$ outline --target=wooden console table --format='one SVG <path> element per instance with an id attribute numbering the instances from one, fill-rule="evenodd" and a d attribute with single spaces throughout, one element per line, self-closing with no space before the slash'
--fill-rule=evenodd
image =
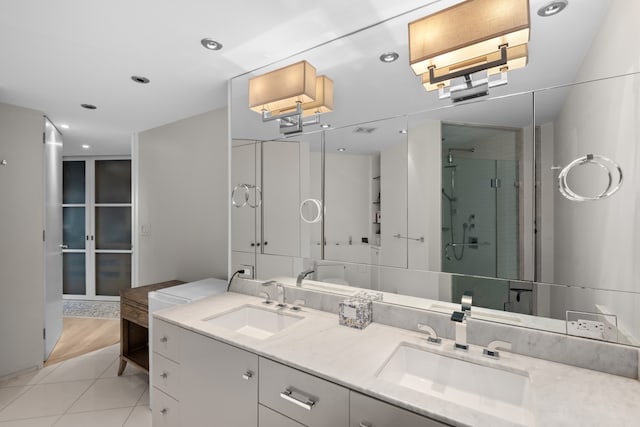
<path id="1" fill-rule="evenodd" d="M 120 291 L 121 345 L 120 362 L 118 372 L 118 376 L 122 375 L 125 369 L 127 363 L 131 363 L 147 372 L 149 371 L 148 326 L 148 293 L 154 291 L 165 288 L 182 284 L 186 282 L 177 280 L 173 280 L 140 287 L 122 290 Z"/>

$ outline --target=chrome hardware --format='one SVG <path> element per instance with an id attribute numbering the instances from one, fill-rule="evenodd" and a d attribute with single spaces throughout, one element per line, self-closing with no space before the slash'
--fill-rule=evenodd
<path id="1" fill-rule="evenodd" d="M 68 249 L 68 245 L 62 244 L 58 246 L 62 249 Z"/>
<path id="2" fill-rule="evenodd" d="M 452 260 L 451 256 L 449 254 L 449 249 L 461 246 L 468 246 L 473 248 L 471 249 L 475 249 L 480 246 L 489 246 L 490 244 L 489 242 L 485 241 L 486 242 L 478 243 L 448 243 L 445 247 L 445 258 L 450 261 Z"/>
<path id="3" fill-rule="evenodd" d="M 467 336 L 466 329 L 467 323 L 466 316 L 467 318 L 466 312 L 458 311 L 454 311 L 451 316 L 451 320 L 455 322 L 455 341 L 454 348 L 467 351 L 469 347 L 467 343 Z"/>
<path id="4" fill-rule="evenodd" d="M 465 291 L 461 299 L 461 309 L 463 313 L 467 316 L 471 316 L 472 301 L 473 297 L 473 293 L 470 291 Z"/>
<path id="5" fill-rule="evenodd" d="M 166 336 L 164 336 L 160 338 L 160 342 L 165 343 L 169 340 L 168 339 Z"/>
<path id="6" fill-rule="evenodd" d="M 160 410 L 160 412 L 162 415 L 166 415 L 168 413 L 168 409 L 166 408 L 164 408 Z"/>
<path id="7" fill-rule="evenodd" d="M 265 300 L 261 303 L 268 305 L 272 304 L 273 302 L 270 297 L 268 293 L 264 291 L 258 293 L 258 296 L 264 296 Z"/>
<path id="8" fill-rule="evenodd" d="M 312 409 L 316 402 L 312 399 L 300 393 L 287 388 L 286 390 L 280 393 L 280 397 L 305 409 L 310 411 Z M 301 397 L 296 397 L 295 395 L 299 395 Z"/>
<path id="9" fill-rule="evenodd" d="M 285 286 L 280 283 L 276 283 L 276 288 L 278 292 L 278 302 L 277 307 L 284 308 L 288 306 L 285 302 L 286 298 L 285 297 Z"/>
<path id="10" fill-rule="evenodd" d="M 238 208 L 241 208 L 248 205 L 249 207 L 254 208 L 260 207 L 262 202 L 262 193 L 260 187 L 250 184 L 239 184 L 234 187 L 231 196 L 232 205 Z M 244 201 L 241 203 L 237 203 L 235 199 L 236 193 L 239 189 L 244 189 Z M 249 202 L 251 189 L 255 189 L 257 193 L 256 201 L 257 200 L 256 204 L 252 204 Z"/>
<path id="11" fill-rule="evenodd" d="M 249 371 L 248 371 L 242 375 L 242 379 L 246 380 L 250 380 L 253 376 L 253 372 Z"/>
<path id="12" fill-rule="evenodd" d="M 418 330 L 424 332 L 428 335 L 427 340 L 428 343 L 433 344 L 440 344 L 442 340 L 437 335 L 434 329 L 426 324 L 418 323 L 417 326 Z"/>
<path id="13" fill-rule="evenodd" d="M 3 166 L 7 166 L 7 164 L 8 164 L 6 160 L 4 160 L 4 159 L 0 161 L 0 165 Z"/>
<path id="14" fill-rule="evenodd" d="M 487 357 L 495 359 L 499 359 L 499 353 L 498 349 L 507 350 L 505 351 L 510 351 L 512 347 L 511 343 L 503 341 L 498 340 L 490 342 L 487 348 L 483 349 L 483 355 Z"/>
<path id="15" fill-rule="evenodd" d="M 295 311 L 299 311 L 302 310 L 302 306 L 306 305 L 305 304 L 305 300 L 295 300 L 291 308 L 291 310 Z"/>
<path id="16" fill-rule="evenodd" d="M 576 159 L 571 162 L 562 169 L 558 176 L 558 189 L 561 194 L 569 200 L 579 202 L 601 200 L 609 197 L 619 190 L 623 181 L 623 173 L 620 166 L 612 160 L 604 156 L 591 154 L 586 155 Z M 608 184 L 606 189 L 596 196 L 583 196 L 578 194 L 571 189 L 568 184 L 567 179 L 568 174 L 574 167 L 583 165 L 586 164 L 594 164 L 606 170 L 608 180 Z M 617 183 L 613 186 L 613 171 L 617 172 L 618 178 Z M 552 166 L 552 170 L 560 169 L 560 166 Z"/>
<path id="17" fill-rule="evenodd" d="M 367 424 L 364 422 L 360 422 L 359 425 L 359 427 L 372 427 L 372 425 L 371 424 Z"/>
<path id="18" fill-rule="evenodd" d="M 394 234 L 393 237 L 401 239 L 414 240 L 412 241 L 424 242 L 424 237 L 416 238 L 414 238 L 406 236 L 402 236 L 402 235 L 398 233 L 399 234 Z"/>
<path id="19" fill-rule="evenodd" d="M 164 379 L 165 379 L 169 376 L 168 375 L 166 372 L 162 372 L 164 373 L 160 374 L 160 377 Z"/>
<path id="20" fill-rule="evenodd" d="M 297 287 L 301 287 L 302 283 L 303 280 L 310 274 L 314 273 L 314 269 L 303 270 L 297 277 L 296 284 Z"/>

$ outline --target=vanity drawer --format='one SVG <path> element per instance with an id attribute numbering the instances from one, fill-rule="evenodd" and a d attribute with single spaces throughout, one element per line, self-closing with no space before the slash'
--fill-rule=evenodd
<path id="1" fill-rule="evenodd" d="M 180 421 L 179 402 L 156 388 L 154 391 L 154 397 L 151 410 L 152 410 L 152 423 L 153 427 L 180 427 Z"/>
<path id="2" fill-rule="evenodd" d="M 261 427 L 305 427 L 304 425 L 299 423 L 276 412 L 262 405 L 259 405 L 259 411 L 258 415 L 259 419 L 258 424 Z"/>
<path id="3" fill-rule="evenodd" d="M 151 378 L 151 384 L 179 401 L 180 377 L 180 365 L 177 363 L 154 352 L 152 358 L 153 369 L 151 371 L 153 374 L 153 378 Z"/>
<path id="4" fill-rule="evenodd" d="M 414 413 L 392 405 L 352 391 L 350 393 L 350 420 L 349 427 L 395 427 L 399 426 L 406 427 L 445 427 L 446 425 Z"/>
<path id="5" fill-rule="evenodd" d="M 176 326 L 160 320 L 154 319 L 153 334 L 153 351 L 167 358 L 176 362 L 180 362 L 181 342 L 181 334 L 182 329 Z"/>
<path id="6" fill-rule="evenodd" d="M 349 418 L 349 390 L 330 382 L 266 359 L 260 357 L 259 362 L 260 379 L 258 396 L 260 403 L 272 409 L 309 427 L 334 426 L 342 426 L 347 425 Z"/>

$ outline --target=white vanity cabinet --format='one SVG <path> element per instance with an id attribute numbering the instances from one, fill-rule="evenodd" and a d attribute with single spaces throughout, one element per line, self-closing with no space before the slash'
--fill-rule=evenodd
<path id="1" fill-rule="evenodd" d="M 259 404 L 259 411 L 258 413 L 259 419 L 258 423 L 259 427 L 305 427 L 304 425 L 297 422 L 264 406 Z"/>
<path id="2" fill-rule="evenodd" d="M 153 389 L 150 395 L 151 399 L 152 421 L 154 427 L 172 427 L 180 425 L 180 409 L 179 400 L 181 376 L 180 371 L 180 364 L 183 333 L 183 329 L 166 322 L 154 320 L 153 334 L 150 339 L 154 341 L 153 346 L 154 351 L 151 355 L 150 385 Z"/>
<path id="3" fill-rule="evenodd" d="M 396 427 L 400 426 L 405 427 L 445 427 L 446 425 L 389 404 L 372 398 L 353 391 L 350 392 L 350 420 L 349 427 Z"/>
<path id="4" fill-rule="evenodd" d="M 346 426 L 349 418 L 349 390 L 343 387 L 284 365 L 260 357 L 259 400 L 261 404 L 278 412 L 308 427 L 341 426 Z"/>
<path id="5" fill-rule="evenodd" d="M 184 347 L 181 373 L 182 377 L 180 395 L 180 412 L 181 426 L 197 427 L 202 426 L 256 427 L 257 423 L 258 385 L 258 356 L 248 352 L 193 332 L 185 330 L 182 342 Z"/>

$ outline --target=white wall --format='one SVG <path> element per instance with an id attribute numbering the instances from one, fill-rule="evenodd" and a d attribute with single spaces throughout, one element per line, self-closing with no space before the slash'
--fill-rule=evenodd
<path id="1" fill-rule="evenodd" d="M 139 133 L 133 152 L 134 170 L 137 170 L 138 194 L 137 248 L 138 264 L 136 286 L 174 279 L 191 281 L 209 277 L 226 278 L 228 253 L 228 211 L 229 205 L 227 108 L 222 108 Z"/>
<path id="2" fill-rule="evenodd" d="M 43 142 L 44 120 L 41 112 L 0 103 L 0 161 L 7 160 L 7 166 L 0 166 L 0 378 L 41 365 L 43 357 L 44 295 L 43 218 L 44 201 L 43 188 Z"/>
<path id="3" fill-rule="evenodd" d="M 631 76 L 580 85 L 572 88 L 560 113 L 554 124 L 554 164 L 564 165 L 589 153 L 604 155 L 619 163 L 624 173 L 624 184 L 618 193 L 606 200 L 582 203 L 567 201 L 554 188 L 555 228 L 554 239 L 556 259 L 553 282 L 633 292 L 640 292 L 640 246 L 640 226 L 638 222 L 640 177 L 640 109 L 638 105 L 640 78 Z M 640 71 L 640 46 L 630 34 L 635 34 L 640 13 L 640 2 L 615 1 L 578 74 L 579 80 Z M 576 290 L 572 292 L 561 292 L 552 299 L 554 316 L 563 316 L 565 307 L 588 311 L 599 311 L 605 306 L 608 311 L 618 315 L 618 322 L 640 338 L 640 315 L 637 309 L 638 296 L 627 294 L 620 298 L 614 293 L 587 292 Z M 603 178 L 595 172 L 580 175 L 579 192 L 593 191 L 596 177 Z M 622 305 L 619 300 L 636 302 Z M 585 166 L 579 173 L 588 171 Z"/>

